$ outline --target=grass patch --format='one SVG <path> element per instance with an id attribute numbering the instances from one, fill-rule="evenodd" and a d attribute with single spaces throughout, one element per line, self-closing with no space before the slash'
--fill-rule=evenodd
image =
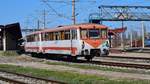
<path id="1" fill-rule="evenodd" d="M 139 70 L 141 71 L 130 69 L 120 68 L 108 67 L 96 65 L 90 64 L 85 64 L 87 65 L 83 64 L 70 63 L 64 62 L 46 62 L 46 64 L 53 65 L 59 65 L 71 67 L 75 68 L 88 69 L 98 70 L 107 71 L 112 71 L 121 72 L 132 73 L 145 74 L 150 74 L 150 71 L 144 72 L 146 71 L 143 71 Z"/>
<path id="2" fill-rule="evenodd" d="M 0 51 L 0 56 L 17 56 L 19 55 L 15 52 L 17 51 Z"/>
<path id="3" fill-rule="evenodd" d="M 12 65 L 0 64 L 0 69 L 12 71 L 19 73 L 24 73 L 29 74 L 34 76 L 43 77 L 59 80 L 63 81 L 69 84 L 150 84 L 150 81 L 148 80 L 135 80 L 119 79 L 114 79 L 103 77 L 92 75 L 80 74 L 72 72 L 67 72 L 53 71 L 42 69 L 38 69 L 27 67 L 20 67 Z"/>

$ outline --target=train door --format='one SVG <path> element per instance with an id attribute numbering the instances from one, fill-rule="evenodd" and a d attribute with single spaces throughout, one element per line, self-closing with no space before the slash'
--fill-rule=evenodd
<path id="1" fill-rule="evenodd" d="M 38 35 L 38 39 L 37 44 L 39 48 L 39 52 L 40 52 L 44 51 L 42 49 L 42 34 L 40 32 Z"/>
<path id="2" fill-rule="evenodd" d="M 71 55 L 74 56 L 76 55 L 76 45 L 77 41 L 76 43 L 77 39 L 77 30 L 76 29 L 72 29 L 70 33 L 70 38 L 71 36 L 70 40 L 71 38 L 70 42 L 71 40 Z"/>

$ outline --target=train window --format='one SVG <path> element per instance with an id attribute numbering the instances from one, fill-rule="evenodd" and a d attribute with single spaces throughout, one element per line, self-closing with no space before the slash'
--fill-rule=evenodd
<path id="1" fill-rule="evenodd" d="M 107 30 L 106 29 L 102 29 L 101 32 L 101 38 L 107 38 Z"/>
<path id="2" fill-rule="evenodd" d="M 51 40 L 50 39 L 50 32 L 47 32 L 47 41 Z"/>
<path id="3" fill-rule="evenodd" d="M 45 36 L 45 41 L 48 41 L 49 39 L 49 33 L 47 31 L 44 36 Z"/>
<path id="4" fill-rule="evenodd" d="M 72 39 L 77 39 L 77 30 L 71 30 L 72 35 Z"/>
<path id="5" fill-rule="evenodd" d="M 100 33 L 98 32 L 101 32 L 97 29 L 92 29 L 90 30 L 89 31 L 89 38 L 99 38 L 100 37 Z"/>
<path id="6" fill-rule="evenodd" d="M 33 38 L 34 38 L 34 41 L 39 41 L 39 34 L 35 34 Z"/>
<path id="7" fill-rule="evenodd" d="M 27 42 L 33 42 L 34 40 L 34 35 L 31 35 L 27 36 Z"/>
<path id="8" fill-rule="evenodd" d="M 70 40 L 70 30 L 66 30 L 68 31 L 65 31 L 65 38 L 63 39 L 67 40 Z"/>
<path id="9" fill-rule="evenodd" d="M 58 40 L 61 40 L 61 32 L 58 32 Z"/>
<path id="10" fill-rule="evenodd" d="M 41 36 L 41 40 L 44 41 L 45 41 L 45 33 L 42 33 Z"/>
<path id="11" fill-rule="evenodd" d="M 60 40 L 60 32 L 55 32 L 55 40 Z"/>
<path id="12" fill-rule="evenodd" d="M 88 30 L 81 30 L 81 39 L 87 39 L 88 37 Z"/>
<path id="13" fill-rule="evenodd" d="M 50 36 L 49 40 L 54 40 L 54 36 L 53 32 L 50 32 L 49 34 Z"/>
<path id="14" fill-rule="evenodd" d="M 29 41 L 30 43 L 30 36 L 28 36 L 26 38 L 28 43 Z"/>
<path id="15" fill-rule="evenodd" d="M 56 34 L 57 33 L 53 32 L 53 40 L 56 40 Z"/>
<path id="16" fill-rule="evenodd" d="M 61 31 L 61 40 L 62 40 L 66 39 L 63 37 L 65 36 L 64 31 Z"/>

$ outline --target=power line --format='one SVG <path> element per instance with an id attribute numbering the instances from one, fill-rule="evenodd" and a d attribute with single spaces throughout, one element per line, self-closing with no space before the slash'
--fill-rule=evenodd
<path id="1" fill-rule="evenodd" d="M 61 0 L 41 0 L 44 4 L 48 6 L 57 16 L 62 17 L 66 19 L 72 20 L 73 24 L 76 24 L 76 17 L 78 14 L 79 13 L 76 14 L 76 6 L 75 8 L 76 3 L 80 3 L 79 2 L 83 3 L 87 3 L 92 2 L 96 3 L 96 0 L 91 0 L 93 1 L 89 0 L 65 0 L 67 1 Z M 67 17 L 67 16 L 62 14 L 58 12 L 57 12 L 55 8 L 52 8 L 54 7 L 49 4 L 51 3 L 60 3 L 58 4 L 62 3 L 66 3 L 67 4 L 72 5 L 72 19 L 71 17 Z"/>
<path id="2" fill-rule="evenodd" d="M 46 4 L 57 16 L 65 18 L 71 20 L 69 17 L 64 16 L 64 15 L 57 12 L 48 2 L 48 0 L 42 0 L 42 2 Z"/>

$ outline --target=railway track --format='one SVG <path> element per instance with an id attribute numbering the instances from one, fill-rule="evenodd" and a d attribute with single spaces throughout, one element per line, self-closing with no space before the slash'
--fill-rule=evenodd
<path id="1" fill-rule="evenodd" d="M 132 68 L 145 69 L 150 69 L 150 62 L 149 64 L 147 63 L 148 64 L 144 63 L 146 64 L 142 63 L 137 62 L 139 61 L 131 63 L 127 62 L 128 63 L 123 62 L 115 61 L 117 62 L 113 61 L 113 62 L 110 60 L 105 61 L 107 60 L 102 61 L 100 60 L 101 61 L 97 60 L 99 61 L 95 60 L 93 60 L 89 62 L 86 62 L 88 61 L 83 59 L 85 58 L 79 58 L 78 60 L 74 61 L 74 62 L 69 60 L 65 58 L 62 58 L 58 60 L 61 61 L 67 62 L 80 63 L 86 63 L 90 64 L 103 65 L 109 66 L 122 67 Z M 148 60 L 149 63 L 150 59 L 150 58 L 140 57 L 130 57 L 116 56 L 109 56 L 105 57 L 101 57 L 104 58 L 119 58 L 123 59 L 121 58 L 125 59 L 123 58 L 128 59 L 132 59 L 135 60 L 133 59 L 142 60 Z M 48 58 L 46 59 L 53 60 L 57 60 L 59 59 L 54 59 Z M 98 58 L 100 59 L 100 57 Z"/>
<path id="2" fill-rule="evenodd" d="M 98 65 L 104 65 L 109 66 L 122 67 L 132 68 L 145 69 L 150 69 L 150 65 L 145 64 L 141 64 L 129 63 L 113 62 L 103 61 L 90 61 L 92 62 L 88 62 L 90 63 Z"/>
<path id="3" fill-rule="evenodd" d="M 2 70 L 0 70 L 0 83 L 3 84 L 66 84 L 66 83 L 54 80 L 47 79 L 38 77 L 31 76 L 23 74 L 16 73 L 8 71 Z"/>
<path id="4" fill-rule="evenodd" d="M 129 59 L 133 59 L 146 60 L 150 60 L 150 58 L 148 57 L 133 57 L 121 56 L 105 56 L 101 58 L 120 58 Z"/>
<path id="5" fill-rule="evenodd" d="M 87 60 L 82 59 L 82 58 L 78 60 L 78 62 L 83 63 L 93 64 L 98 65 L 112 66 L 117 67 L 124 67 L 131 68 L 146 69 L 150 69 L 150 58 L 140 57 L 128 57 L 114 56 L 109 56 L 105 57 L 98 57 L 89 62 L 85 61 Z M 105 58 L 109 58 L 110 59 L 105 59 Z"/>

